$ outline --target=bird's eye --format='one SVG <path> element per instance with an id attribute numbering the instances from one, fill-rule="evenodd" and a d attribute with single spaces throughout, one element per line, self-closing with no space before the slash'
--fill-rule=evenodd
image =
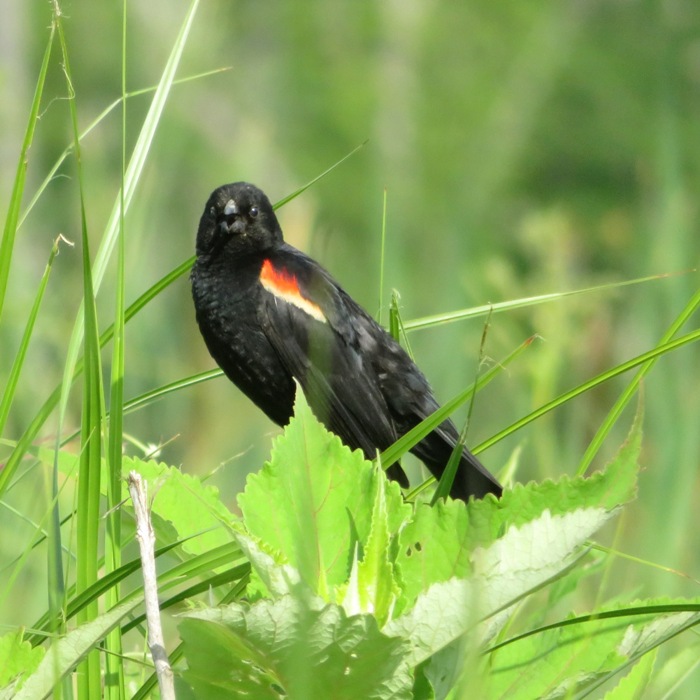
<path id="1" fill-rule="evenodd" d="M 216 213 L 216 209 L 213 205 L 212 207 L 210 207 L 209 213 L 211 217 L 215 217 Z"/>
<path id="2" fill-rule="evenodd" d="M 250 208 L 249 212 L 249 216 L 252 218 L 256 218 L 258 215 L 259 211 L 257 207 L 254 206 Z"/>

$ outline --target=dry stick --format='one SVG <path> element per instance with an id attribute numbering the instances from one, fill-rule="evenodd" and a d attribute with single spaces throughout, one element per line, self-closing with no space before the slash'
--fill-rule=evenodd
<path id="1" fill-rule="evenodd" d="M 175 700 L 174 678 L 165 648 L 161 624 L 158 597 L 154 551 L 155 537 L 147 504 L 147 485 L 136 471 L 131 471 L 128 478 L 128 485 L 136 516 L 136 535 L 139 543 L 144 583 L 145 606 L 148 632 L 148 643 L 156 671 L 162 700 Z"/>

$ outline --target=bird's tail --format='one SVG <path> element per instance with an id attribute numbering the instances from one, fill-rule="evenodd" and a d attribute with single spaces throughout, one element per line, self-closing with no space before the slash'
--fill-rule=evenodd
<path id="1" fill-rule="evenodd" d="M 492 493 L 498 497 L 502 496 L 502 487 L 496 479 L 468 449 L 464 446 L 459 465 L 450 492 L 451 497 L 467 501 L 470 496 L 482 499 L 487 493 Z M 437 479 L 441 478 L 456 443 L 456 430 L 452 424 L 448 423 L 441 426 L 413 448 L 412 452 L 425 463 L 429 470 Z"/>
<path id="2" fill-rule="evenodd" d="M 465 446 L 462 453 L 460 462 L 450 493 L 451 497 L 467 500 L 471 494 L 477 498 L 483 498 L 486 494 L 492 493 L 498 497 L 502 496 L 502 487 L 495 477 L 491 475 L 476 457 Z"/>

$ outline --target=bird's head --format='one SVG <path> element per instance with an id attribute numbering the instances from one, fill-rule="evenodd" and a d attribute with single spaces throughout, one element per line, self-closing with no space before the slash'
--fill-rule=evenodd
<path id="1" fill-rule="evenodd" d="M 282 232 L 270 201 L 262 191 L 253 185 L 245 182 L 239 182 L 220 186 L 210 196 L 200 220 L 196 244 L 197 255 L 217 256 L 223 254 L 239 257 L 249 254 L 268 251 L 283 241 Z"/>

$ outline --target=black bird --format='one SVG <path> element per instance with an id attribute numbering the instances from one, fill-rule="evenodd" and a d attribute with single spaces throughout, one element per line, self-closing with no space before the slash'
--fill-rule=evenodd
<path id="1" fill-rule="evenodd" d="M 191 274 L 192 290 L 199 328 L 212 357 L 232 381 L 278 425 L 286 425 L 292 416 L 296 379 L 300 384 L 315 415 L 350 448 L 361 449 L 370 460 L 439 407 L 427 380 L 402 347 L 344 291 L 325 269 L 308 256 L 284 242 L 280 226 L 267 195 L 251 184 L 240 182 L 221 186 L 210 195 L 199 224 L 196 243 L 196 260 Z M 465 447 L 450 495 L 466 500 L 470 496 L 501 495 L 501 485 Z M 448 419 L 412 449 L 437 479 L 441 476 L 458 438 L 458 431 Z M 407 479 L 399 465 L 393 465 L 387 473 L 406 487 Z"/>

